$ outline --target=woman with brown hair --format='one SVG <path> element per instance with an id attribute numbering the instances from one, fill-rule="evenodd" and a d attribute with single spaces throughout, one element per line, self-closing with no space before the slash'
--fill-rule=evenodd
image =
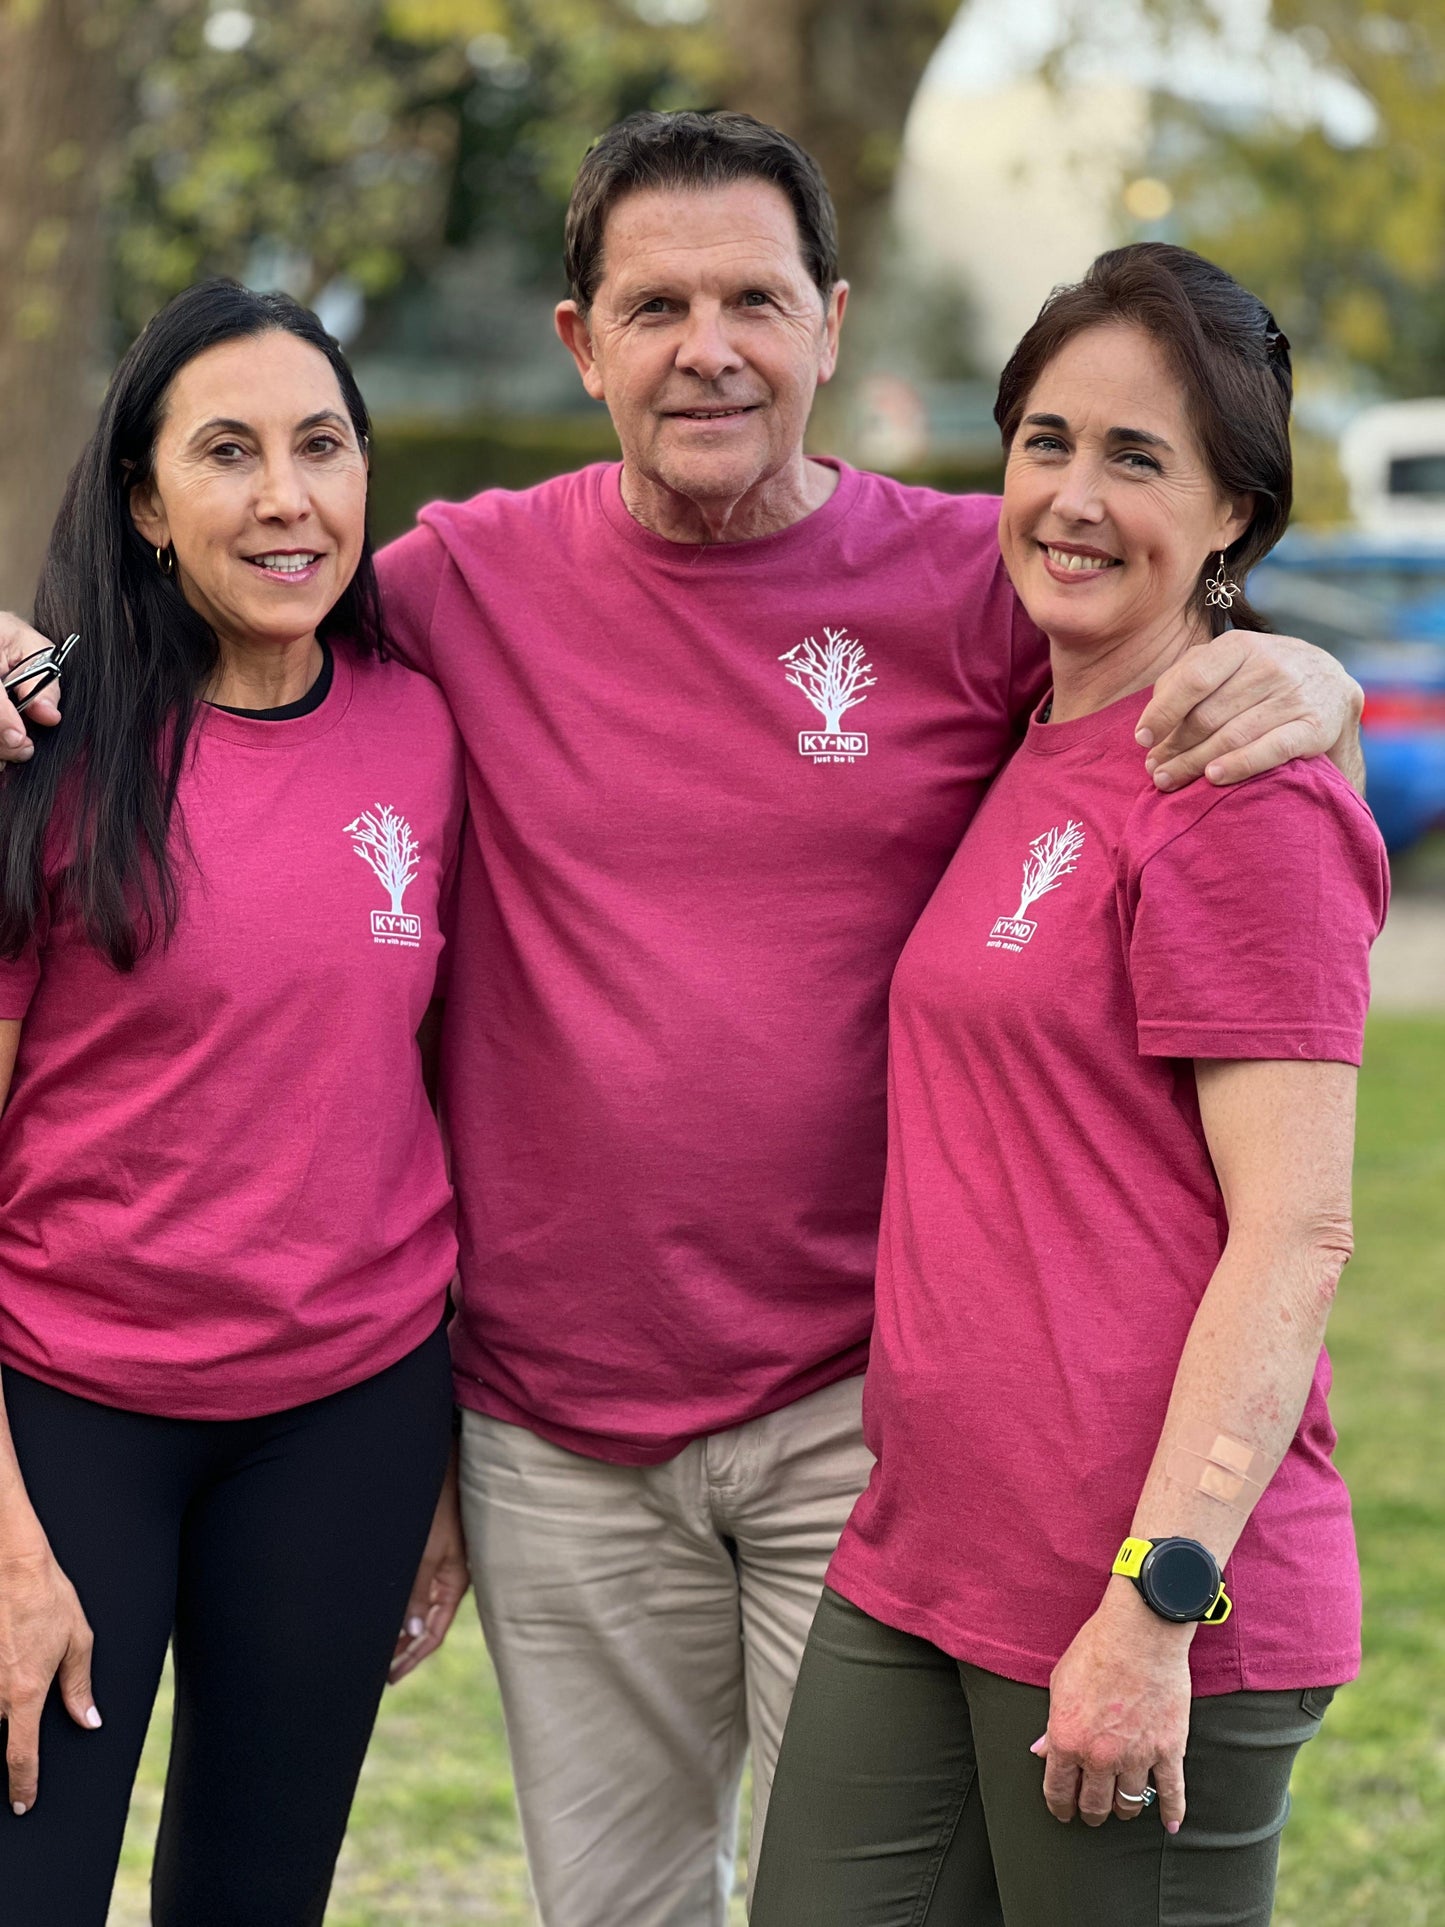
<path id="1" fill-rule="evenodd" d="M 1225 624 L 1258 625 L 1238 585 L 1287 525 L 1291 496 L 1289 347 L 1265 307 L 1217 267 L 1175 247 L 1149 243 L 1101 256 L 1082 283 L 1054 294 L 1004 372 L 996 411 L 1008 455 L 999 542 L 1014 588 L 1050 642 L 1053 688 L 978 814 L 900 959 L 891 994 L 889 1162 L 865 1422 L 879 1463 L 842 1539 L 804 1661 L 771 1801 L 753 1927 L 980 1927 L 1257 1927 L 1269 1919 L 1292 1760 L 1359 1658 L 1359 1585 L 1347 1491 L 1333 1467 L 1324 1322 L 1350 1247 L 1350 1163 L 1370 951 L 1387 899 L 1384 851 L 1368 811 L 1327 762 L 1297 763 L 1228 790 L 1159 794 L 1137 766 L 1139 718 L 1158 675 Z"/>

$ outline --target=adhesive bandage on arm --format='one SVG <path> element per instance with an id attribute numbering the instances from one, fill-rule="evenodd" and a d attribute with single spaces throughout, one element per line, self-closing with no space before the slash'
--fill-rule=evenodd
<path id="1" fill-rule="evenodd" d="M 1244 1442 L 1201 1421 L 1189 1420 L 1180 1426 L 1164 1470 L 1173 1483 L 1201 1494 L 1246 1516 L 1256 1503 L 1275 1468 L 1273 1459 Z"/>

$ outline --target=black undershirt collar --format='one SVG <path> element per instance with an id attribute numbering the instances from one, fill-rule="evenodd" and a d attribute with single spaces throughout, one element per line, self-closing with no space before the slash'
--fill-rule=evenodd
<path id="1" fill-rule="evenodd" d="M 334 660 L 330 645 L 324 640 L 319 640 L 322 653 L 322 665 L 313 683 L 303 696 L 286 705 L 265 709 L 249 709 L 217 704 L 210 705 L 226 714 L 246 719 L 265 721 L 284 721 L 297 719 L 313 712 L 321 706 L 331 689 L 334 673 Z"/>

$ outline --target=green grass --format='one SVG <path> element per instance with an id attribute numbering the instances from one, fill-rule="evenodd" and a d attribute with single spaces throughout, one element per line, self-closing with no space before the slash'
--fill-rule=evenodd
<path id="1" fill-rule="evenodd" d="M 1278 1927 L 1433 1927 L 1445 1921 L 1445 1019 L 1378 1018 L 1372 1024 L 1361 1091 L 1356 1183 L 1357 1256 L 1347 1272 L 1329 1332 L 1336 1379 L 1331 1404 L 1340 1439 L 1338 1462 L 1352 1489 L 1365 1583 L 1365 1662 L 1360 1680 L 1337 1698 L 1319 1738 L 1303 1752 L 1295 1778 L 1295 1812 L 1283 1844 Z"/>
<path id="2" fill-rule="evenodd" d="M 1362 1089 L 1356 1200 L 1358 1255 L 1348 1272 L 1331 1327 L 1340 1462 L 1354 1494 L 1366 1589 L 1366 1661 L 1361 1681 L 1340 1695 L 1296 1771 L 1294 1812 L 1283 1853 L 1277 1927 L 1445 1927 L 1445 1354 L 1445 1019 L 1375 1019 Z M 533 1927 L 496 1694 L 470 1605 L 441 1655 L 386 1698 L 328 1915 L 329 1927 Z M 164 1764 L 165 1716 L 161 1708 L 146 1752 L 111 1927 L 144 1927 L 146 1871 Z"/>

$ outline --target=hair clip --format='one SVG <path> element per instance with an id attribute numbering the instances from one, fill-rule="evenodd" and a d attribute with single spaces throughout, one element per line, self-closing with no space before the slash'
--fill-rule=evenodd
<path id="1" fill-rule="evenodd" d="M 1290 353 L 1291 345 L 1289 339 L 1279 327 L 1272 313 L 1266 311 L 1265 341 L 1267 354 L 1271 356 L 1286 356 Z"/>

